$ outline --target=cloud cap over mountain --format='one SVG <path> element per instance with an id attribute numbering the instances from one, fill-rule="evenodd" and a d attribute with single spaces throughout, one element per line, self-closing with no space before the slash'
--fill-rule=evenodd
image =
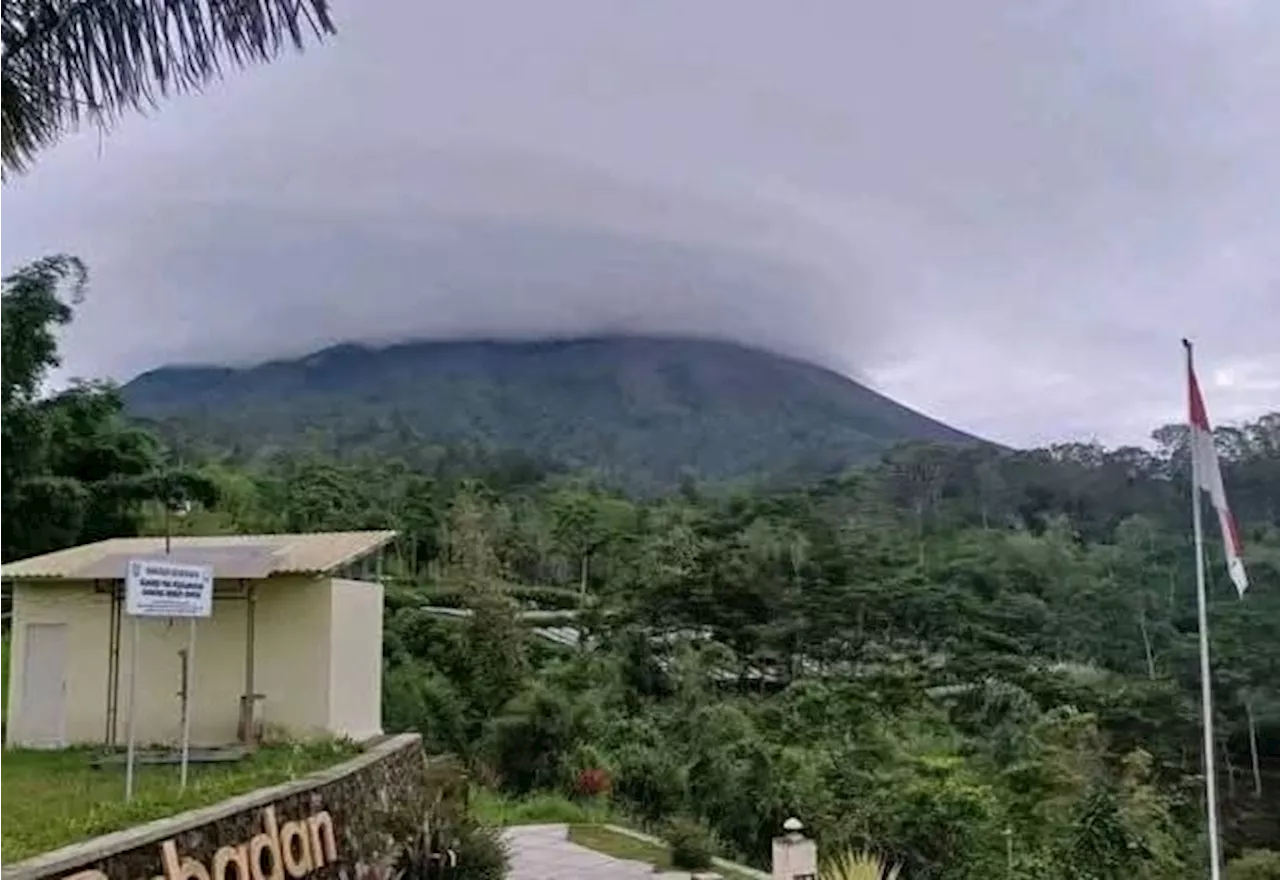
<path id="1" fill-rule="evenodd" d="M 1181 411 L 1180 336 L 1199 341 L 1214 418 L 1249 416 L 1280 400 L 1280 277 L 1273 243 L 1280 238 L 1280 61 L 1280 4 L 1267 2 L 994 0 L 983 4 L 883 4 L 554 0 L 536 4 L 335 4 L 340 36 L 332 45 L 240 75 L 99 138 L 87 132 L 46 155 L 30 175 L 6 184 L 5 266 L 51 251 L 75 251 L 90 263 L 96 286 L 68 340 L 68 371 L 125 376 L 165 361 L 249 360 L 344 340 L 635 332 L 716 335 L 803 356 L 871 381 L 881 390 L 959 426 L 1018 443 L 1089 434 L 1130 442 Z"/>

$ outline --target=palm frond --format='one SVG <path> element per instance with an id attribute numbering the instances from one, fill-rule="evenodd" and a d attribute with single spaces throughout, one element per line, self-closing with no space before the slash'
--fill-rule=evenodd
<path id="1" fill-rule="evenodd" d="M 846 851 L 830 859 L 820 872 L 820 880 L 897 880 L 900 874 L 901 868 L 900 864 L 890 863 L 873 853 L 865 852 Z"/>
<path id="2" fill-rule="evenodd" d="M 157 98 L 196 89 L 221 76 L 225 63 L 238 68 L 275 58 L 289 44 L 301 50 L 309 31 L 317 40 L 334 32 L 327 0 L 5 0 L 0 31 L 3 41 L 2 81 L 3 121 L 0 154 L 5 172 L 24 170 L 35 154 L 84 121 L 108 127 L 122 111 L 155 105 Z"/>

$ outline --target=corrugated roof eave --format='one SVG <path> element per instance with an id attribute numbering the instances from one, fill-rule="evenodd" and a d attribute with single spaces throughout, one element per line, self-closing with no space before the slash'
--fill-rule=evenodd
<path id="1" fill-rule="evenodd" d="M 253 547 L 255 541 L 279 560 L 278 564 L 258 577 L 228 576 L 230 580 L 263 579 L 278 576 L 327 576 L 385 547 L 399 536 L 396 530 L 366 530 L 349 532 L 285 533 L 266 535 L 176 536 L 172 538 L 173 547 L 184 555 L 198 555 L 201 550 L 209 551 L 219 546 L 216 541 L 225 537 L 227 545 Z M 0 565 L 0 582 L 119 580 L 94 571 L 94 566 L 114 555 L 130 553 L 140 556 L 153 556 L 157 551 L 151 545 L 160 540 L 159 536 L 109 539 Z M 325 551 L 336 551 L 338 555 L 326 558 Z M 138 543 L 148 546 L 133 549 Z"/>

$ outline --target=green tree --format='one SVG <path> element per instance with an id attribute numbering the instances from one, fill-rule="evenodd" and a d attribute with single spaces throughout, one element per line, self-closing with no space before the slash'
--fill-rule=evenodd
<path id="1" fill-rule="evenodd" d="M 501 565 L 494 546 L 492 523 L 493 507 L 476 488 L 466 487 L 454 498 L 448 528 L 448 556 L 445 580 L 458 590 L 471 614 L 466 647 L 473 704 L 482 717 L 489 718 L 520 690 L 528 668 L 525 634 L 515 619 L 515 604 L 504 590 Z"/>
<path id="2" fill-rule="evenodd" d="M 214 504 L 217 486 L 197 471 L 169 466 L 158 438 L 126 420 L 119 392 L 108 382 L 78 382 L 52 395 L 42 396 L 49 371 L 60 364 L 55 330 L 71 321 L 74 305 L 81 298 L 88 277 L 82 264 L 72 257 L 54 256 L 25 266 L 3 279 L 3 409 L 0 424 L 3 435 L 3 551 L 5 558 L 21 557 L 107 537 L 136 534 L 144 523 L 147 503 L 158 503 L 168 508 L 185 501 Z"/>

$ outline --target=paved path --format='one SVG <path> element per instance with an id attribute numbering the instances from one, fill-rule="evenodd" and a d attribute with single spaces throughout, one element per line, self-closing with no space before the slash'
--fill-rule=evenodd
<path id="1" fill-rule="evenodd" d="M 571 843 L 567 839 L 568 829 L 566 825 L 538 825 L 510 827 L 503 833 L 511 851 L 511 867 L 510 880 L 654 880 L 659 877 L 665 878 L 688 877 L 687 874 L 657 874 L 651 865 L 639 862 L 617 859 Z"/>

